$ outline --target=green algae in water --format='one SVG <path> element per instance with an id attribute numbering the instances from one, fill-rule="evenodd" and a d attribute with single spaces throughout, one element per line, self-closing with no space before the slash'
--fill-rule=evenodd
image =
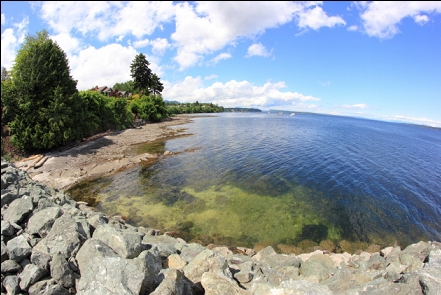
<path id="1" fill-rule="evenodd" d="M 310 205 L 306 202 L 297 199 L 291 194 L 286 194 L 277 198 L 253 194 L 231 186 L 225 186 L 221 188 L 212 187 L 202 191 L 196 191 L 188 186 L 181 191 L 182 198 L 172 203 L 160 202 L 148 195 L 140 196 L 135 196 L 113 199 L 107 194 L 101 197 L 101 209 L 106 212 L 117 213 L 124 215 L 133 223 L 148 227 L 159 228 L 165 231 L 178 231 L 189 240 L 200 237 L 223 237 L 225 241 L 239 245 L 250 247 L 255 243 L 266 241 L 273 243 L 293 243 L 309 237 L 305 237 L 305 226 L 324 228 L 321 236 L 317 237 L 317 242 L 326 239 L 339 239 L 338 229 L 328 226 L 322 218 L 314 213 Z"/>

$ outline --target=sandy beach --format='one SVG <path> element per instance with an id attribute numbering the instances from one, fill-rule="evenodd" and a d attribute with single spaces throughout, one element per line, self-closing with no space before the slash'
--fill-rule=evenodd
<path id="1" fill-rule="evenodd" d="M 185 115 L 173 117 L 159 123 L 150 123 L 121 131 L 109 132 L 90 138 L 78 143 L 70 148 L 62 148 L 43 154 L 23 159 L 14 163 L 19 168 L 25 171 L 35 180 L 54 188 L 61 190 L 66 190 L 76 183 L 90 177 L 97 177 L 117 172 L 122 169 L 125 169 L 142 162 L 153 161 L 163 155 L 145 153 L 133 155 L 124 152 L 134 145 L 168 139 L 185 134 L 185 128 L 178 126 L 191 122 L 191 116 Z M 166 152 L 166 156 L 172 156 L 174 153 Z"/>

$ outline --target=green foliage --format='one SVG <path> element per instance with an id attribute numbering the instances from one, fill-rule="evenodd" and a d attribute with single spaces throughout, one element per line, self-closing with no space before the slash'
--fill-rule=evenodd
<path id="1" fill-rule="evenodd" d="M 158 122 L 167 117 L 167 109 L 163 100 L 161 96 L 157 95 L 148 95 L 150 96 L 143 95 L 141 98 L 135 99 L 131 101 L 128 107 L 131 112 L 136 115 L 140 118 L 146 121 L 153 122 Z"/>
<path id="2" fill-rule="evenodd" d="M 89 91 L 81 91 L 78 96 L 79 96 L 83 106 L 81 116 L 83 118 L 84 122 L 82 129 L 83 136 L 88 136 L 111 129 L 124 129 L 131 126 L 133 117 L 132 113 L 128 109 L 126 100 L 121 98 L 108 97 L 97 92 L 87 90 Z"/>
<path id="3" fill-rule="evenodd" d="M 134 82 L 131 80 L 130 80 L 123 83 L 117 83 L 111 88 L 116 89 L 118 89 L 120 91 L 125 91 L 131 93 L 135 93 L 136 90 L 135 89 Z"/>
<path id="4" fill-rule="evenodd" d="M 200 103 L 197 101 L 194 103 L 186 103 L 180 104 L 175 102 L 169 103 L 166 104 L 168 114 L 173 115 L 171 114 L 193 113 L 213 113 L 222 112 L 224 111 L 223 107 L 215 105 L 211 103 Z"/>
<path id="5" fill-rule="evenodd" d="M 152 72 L 149 67 L 150 63 L 147 60 L 144 54 L 140 53 L 140 54 L 136 55 L 130 66 L 131 72 L 131 77 L 133 78 L 134 84 L 135 89 L 140 90 L 144 94 L 149 94 L 152 83 Z"/>
<path id="6" fill-rule="evenodd" d="M 51 40 L 45 30 L 34 36 L 27 36 L 15 59 L 15 63 L 10 73 L 12 84 L 6 84 L 6 89 L 4 93 L 2 84 L 2 106 L 8 107 L 7 114 L 12 135 L 11 142 L 22 150 L 45 149 L 64 144 L 75 139 L 79 136 L 76 127 L 77 121 L 75 117 L 76 112 L 80 106 L 76 100 L 76 81 L 71 77 L 67 57 L 58 44 Z"/>
<path id="7" fill-rule="evenodd" d="M 154 95 L 158 94 L 162 92 L 164 88 L 162 83 L 161 83 L 160 79 L 156 74 L 152 74 L 152 83 L 151 88 L 153 92 Z"/>

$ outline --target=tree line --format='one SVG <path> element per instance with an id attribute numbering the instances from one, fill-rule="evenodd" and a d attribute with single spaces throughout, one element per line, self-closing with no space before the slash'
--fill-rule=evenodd
<path id="1" fill-rule="evenodd" d="M 24 42 L 18 51 L 13 65 L 10 71 L 2 67 L 1 104 L 1 123 L 9 132 L 11 136 L 11 143 L 21 150 L 26 152 L 49 149 L 66 144 L 111 129 L 123 129 L 133 126 L 134 119 L 138 118 L 150 122 L 158 122 L 176 113 L 168 109 L 161 95 L 164 88 L 158 76 L 149 69 L 150 64 L 143 53 L 137 54 L 130 66 L 132 81 L 114 84 L 114 88 L 135 94 L 128 98 L 119 98 L 106 96 L 96 91 L 77 91 L 77 82 L 70 74 L 70 69 L 66 55 L 56 42 L 49 38 L 47 31 L 43 30 L 35 36 L 27 35 Z"/>

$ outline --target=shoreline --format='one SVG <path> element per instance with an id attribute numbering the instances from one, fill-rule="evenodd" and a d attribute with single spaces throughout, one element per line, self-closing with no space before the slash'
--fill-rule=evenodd
<path id="1" fill-rule="evenodd" d="M 131 147 L 138 144 L 149 143 L 175 138 L 184 134 L 186 129 L 177 127 L 180 125 L 191 123 L 191 119 L 195 117 L 194 115 L 178 115 L 158 123 L 149 123 L 133 128 L 112 132 L 107 132 L 101 135 L 96 135 L 94 139 L 84 141 L 71 148 L 62 147 L 44 154 L 39 157 L 35 156 L 13 162 L 16 167 L 26 172 L 34 180 L 59 190 L 65 191 L 74 185 L 89 178 L 102 177 L 132 167 L 137 164 L 144 162 L 149 162 L 157 160 L 161 155 L 157 154 L 143 153 L 135 155 L 125 154 Z M 43 163 L 39 166 L 38 160 Z"/>

